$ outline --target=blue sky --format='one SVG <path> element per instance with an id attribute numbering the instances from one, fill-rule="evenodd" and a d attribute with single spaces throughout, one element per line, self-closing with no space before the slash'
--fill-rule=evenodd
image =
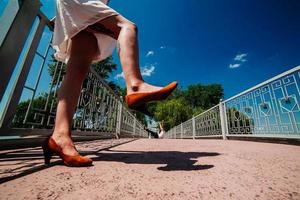
<path id="1" fill-rule="evenodd" d="M 110 6 L 128 19 L 138 25 L 139 31 L 140 63 L 145 79 L 151 83 L 159 85 L 164 85 L 176 79 L 179 83 L 180 87 L 184 88 L 191 84 L 202 83 L 202 84 L 219 83 L 224 86 L 225 94 L 227 98 L 276 75 L 300 64 L 300 39 L 299 35 L 300 29 L 300 1 L 294 0 L 228 0 L 224 1 L 216 0 L 132 0 L 125 1 L 116 0 L 111 0 Z M 124 87 L 124 80 L 117 75 L 121 73 L 121 69 L 116 52 L 113 59 L 119 64 L 117 72 L 110 78 Z M 43 9 L 49 16 L 54 15 L 54 1 L 44 1 Z"/>
<path id="2" fill-rule="evenodd" d="M 205 84 L 216 83 L 222 84 L 225 90 L 225 97 L 228 98 L 263 81 L 300 64 L 300 39 L 299 35 L 300 29 L 300 1 L 294 0 L 246 0 L 242 1 L 236 0 L 187 0 L 183 1 L 175 0 L 111 0 L 110 6 L 127 18 L 137 24 L 139 29 L 140 62 L 142 71 L 146 81 L 158 85 L 164 85 L 174 80 L 178 81 L 180 87 L 185 88 L 189 85 L 199 83 Z M 55 13 L 55 0 L 42 0 L 43 5 L 42 10 L 48 17 L 53 17 Z M 117 72 L 111 75 L 111 79 L 124 86 L 124 79 L 120 76 L 121 68 L 116 52 L 113 57 L 118 66 Z"/>
<path id="3" fill-rule="evenodd" d="M 299 35 L 300 29 L 300 1 L 256 0 L 247 1 L 229 0 L 224 1 L 216 0 L 187 0 L 183 1 L 173 0 L 135 0 L 125 1 L 111 0 L 111 6 L 138 25 L 139 29 L 141 66 L 155 64 L 155 69 L 153 75 L 145 79 L 153 83 L 161 85 L 173 80 L 179 80 L 180 86 L 185 87 L 190 84 L 201 83 L 207 84 L 212 83 L 221 83 L 224 87 L 227 98 L 262 81 L 300 64 L 300 39 Z M 246 55 L 239 61 L 234 60 L 237 55 Z M 229 68 L 230 64 L 239 64 L 239 68 Z M 149 51 L 153 51 L 154 55 L 149 57 L 145 56 Z M 166 49 L 159 49 L 162 45 Z"/>

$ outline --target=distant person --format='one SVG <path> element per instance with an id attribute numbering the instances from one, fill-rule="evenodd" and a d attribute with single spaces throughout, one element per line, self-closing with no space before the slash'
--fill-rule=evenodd
<path id="1" fill-rule="evenodd" d="M 165 133 L 164 126 L 164 121 L 160 121 L 162 122 L 159 122 L 159 129 L 158 138 L 162 138 L 161 139 L 163 138 Z"/>
<path id="2" fill-rule="evenodd" d="M 158 132 L 153 131 L 147 128 L 146 131 L 148 132 L 149 136 L 149 138 L 163 138 L 163 137 L 165 133 L 165 131 L 163 127 L 163 121 L 161 122 L 159 122 L 159 128 Z"/>
<path id="3" fill-rule="evenodd" d="M 129 108 L 140 111 L 145 111 L 145 103 L 152 101 L 158 101 L 166 99 L 177 86 L 177 82 L 173 82 L 164 87 L 159 87 L 146 83 L 143 79 L 140 71 L 137 35 L 137 26 L 133 23 L 125 18 L 114 10 L 106 5 L 108 0 L 56 0 L 56 15 L 54 28 L 53 47 L 55 50 L 55 58 L 67 64 L 67 70 L 58 94 L 58 105 L 56 115 L 54 130 L 52 136 L 47 139 L 43 145 L 45 159 L 45 163 L 48 164 L 53 154 L 59 155 L 67 166 L 87 166 L 92 164 L 92 159 L 81 156 L 76 149 L 71 138 L 71 129 L 72 119 L 80 93 L 82 84 L 89 70 L 90 65 L 95 62 L 100 61 L 111 55 L 117 43 L 120 60 L 122 67 L 127 88 L 126 102 Z M 130 1 L 125 2 L 130 4 Z"/>

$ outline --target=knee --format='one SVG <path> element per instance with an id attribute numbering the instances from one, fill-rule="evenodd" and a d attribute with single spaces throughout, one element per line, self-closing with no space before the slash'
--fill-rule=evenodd
<path id="1" fill-rule="evenodd" d="M 122 27 L 127 29 L 128 30 L 133 31 L 136 35 L 138 33 L 138 29 L 137 25 L 129 21 L 127 21 L 123 23 Z"/>

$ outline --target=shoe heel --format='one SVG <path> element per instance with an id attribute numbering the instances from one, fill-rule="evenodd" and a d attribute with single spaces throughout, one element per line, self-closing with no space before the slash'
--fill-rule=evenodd
<path id="1" fill-rule="evenodd" d="M 50 161 L 53 155 L 52 151 L 49 149 L 48 144 L 48 140 L 46 140 L 44 144 L 42 146 L 43 151 L 44 155 L 44 159 L 45 165 L 49 165 L 50 163 Z"/>

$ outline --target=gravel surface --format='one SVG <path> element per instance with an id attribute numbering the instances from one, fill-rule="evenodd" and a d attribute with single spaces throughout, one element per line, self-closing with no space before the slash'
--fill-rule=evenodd
<path id="1" fill-rule="evenodd" d="M 89 155 L 94 161 L 94 166 L 81 168 L 72 168 L 64 166 L 58 159 L 49 168 L 42 165 L 41 149 L 37 148 L 0 152 L 0 195 L 0 199 L 81 199 L 144 199 L 162 199 L 166 200 L 171 199 L 186 200 L 195 199 L 249 199 L 300 199 L 300 146 L 252 142 L 248 141 L 198 140 L 141 139 L 133 141 L 123 140 L 94 141 L 77 144 L 78 149 L 83 153 Z M 101 149 L 122 143 L 126 143 L 105 150 Z"/>

